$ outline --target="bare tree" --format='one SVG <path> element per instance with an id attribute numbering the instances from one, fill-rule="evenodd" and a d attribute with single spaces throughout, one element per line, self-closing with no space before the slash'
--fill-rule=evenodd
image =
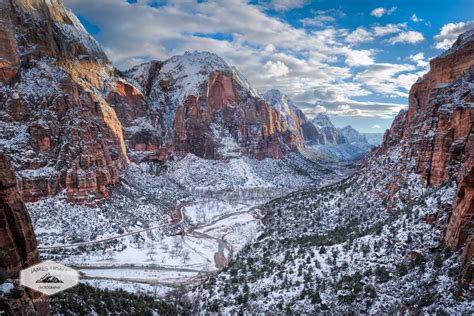
<path id="1" fill-rule="evenodd" d="M 146 253 L 149 258 L 150 261 L 154 261 L 154 258 L 156 254 L 155 243 L 151 241 L 150 240 L 147 244 L 147 253 Z"/>
<path id="2" fill-rule="evenodd" d="M 182 251 L 182 263 L 185 264 L 190 258 L 190 254 L 189 250 L 186 250 L 186 249 Z"/>

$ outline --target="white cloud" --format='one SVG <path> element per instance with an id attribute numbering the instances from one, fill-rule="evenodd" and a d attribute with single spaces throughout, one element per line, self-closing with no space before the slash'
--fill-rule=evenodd
<path id="1" fill-rule="evenodd" d="M 416 14 L 413 14 L 411 17 L 411 21 L 416 22 L 414 23 L 421 22 L 424 20 L 420 18 L 418 18 Z"/>
<path id="2" fill-rule="evenodd" d="M 367 70 L 357 74 L 354 79 L 358 82 L 364 84 L 367 88 L 376 93 L 383 95 L 398 97 L 407 97 L 409 89 L 414 82 L 416 82 L 418 75 L 412 72 L 417 69 L 415 66 L 408 64 L 401 64 L 379 63 L 367 67 Z"/>
<path id="3" fill-rule="evenodd" d="M 301 19 L 300 22 L 305 26 L 311 26 L 322 27 L 327 25 L 336 21 L 336 18 L 340 18 L 345 16 L 346 15 L 343 11 L 336 9 L 332 9 L 328 10 L 320 10 L 313 12 L 315 13 L 315 17 Z"/>
<path id="4" fill-rule="evenodd" d="M 320 105 L 316 105 L 314 109 L 314 112 L 317 113 L 326 112 L 327 110 L 324 106 Z"/>
<path id="5" fill-rule="evenodd" d="M 423 52 L 421 52 L 413 55 L 409 55 L 408 59 L 413 62 L 417 64 L 418 67 L 426 67 L 429 65 L 428 61 L 425 60 L 425 57 Z"/>
<path id="6" fill-rule="evenodd" d="M 265 52 L 269 53 L 273 53 L 275 50 L 276 49 L 274 45 L 270 43 L 271 44 L 266 45 L 264 49 Z"/>
<path id="7" fill-rule="evenodd" d="M 407 27 L 407 23 L 401 23 L 397 24 L 377 25 L 371 27 L 369 30 L 363 27 L 359 27 L 355 30 L 347 35 L 345 39 L 348 43 L 356 45 L 362 43 L 372 42 L 376 37 L 382 37 L 390 34 L 402 32 Z"/>
<path id="8" fill-rule="evenodd" d="M 384 36 L 386 35 L 400 32 L 407 27 L 407 23 L 401 23 L 397 24 L 389 24 L 381 26 L 374 26 L 372 29 L 373 35 L 379 37 Z"/>
<path id="9" fill-rule="evenodd" d="M 422 33 L 414 31 L 405 31 L 407 32 L 402 32 L 400 33 L 396 36 L 389 39 L 388 42 L 392 44 L 399 43 L 403 43 L 414 44 L 418 42 L 424 41 L 424 37 Z"/>
<path id="10" fill-rule="evenodd" d="M 372 128 L 375 129 L 379 129 L 382 127 L 379 125 L 373 125 Z"/>
<path id="11" fill-rule="evenodd" d="M 267 8 L 269 8 L 278 11 L 286 11 L 302 7 L 306 5 L 309 1 L 307 0 L 273 0 L 267 1 L 263 0 L 265 1 L 258 1 L 258 5 L 259 4 Z"/>
<path id="12" fill-rule="evenodd" d="M 467 21 L 469 22 L 450 23 L 443 25 L 439 33 L 434 37 L 435 43 L 435 47 L 438 49 L 449 49 L 459 35 L 469 30 L 474 29 L 474 21 Z"/>
<path id="13" fill-rule="evenodd" d="M 265 65 L 264 67 L 267 72 L 270 76 L 275 76 L 277 77 L 286 75 L 290 72 L 288 68 L 283 62 L 279 61 L 274 62 L 272 61 L 268 61 Z"/>
<path id="14" fill-rule="evenodd" d="M 393 118 L 398 112 L 406 106 L 403 104 L 376 102 L 360 102 L 348 99 L 340 101 L 340 103 L 336 102 L 325 102 L 323 106 L 319 104 L 315 105 L 307 104 L 302 107 L 305 114 L 311 116 L 324 111 L 327 115 L 336 116 L 355 116 L 387 118 Z M 326 110 L 321 111 L 321 107 Z"/>
<path id="15" fill-rule="evenodd" d="M 353 82 L 348 82 L 337 85 L 326 84 L 316 88 L 313 94 L 315 99 L 308 99 L 304 104 L 298 103 L 306 114 L 311 115 L 321 112 L 323 108 L 326 113 L 330 115 L 358 116 L 391 118 L 397 114 L 404 105 L 395 103 L 374 102 L 368 101 L 356 101 L 351 98 L 355 97 L 366 96 L 373 94 L 371 92 L 363 88 L 361 83 Z"/>
<path id="16" fill-rule="evenodd" d="M 366 29 L 362 27 L 358 27 L 357 29 L 352 32 L 346 37 L 346 41 L 350 43 L 362 43 L 371 42 L 374 38 L 371 32 L 367 31 Z"/>
<path id="17" fill-rule="evenodd" d="M 376 8 L 371 11 L 371 15 L 378 18 L 382 17 L 384 15 L 390 15 L 396 11 L 397 7 L 392 7 L 388 9 L 381 7 L 377 8 Z"/>
<path id="18" fill-rule="evenodd" d="M 374 64 L 374 59 L 372 58 L 373 52 L 374 51 L 368 50 L 355 50 L 347 49 L 346 52 L 346 56 L 345 63 L 350 66 L 366 66 Z"/>

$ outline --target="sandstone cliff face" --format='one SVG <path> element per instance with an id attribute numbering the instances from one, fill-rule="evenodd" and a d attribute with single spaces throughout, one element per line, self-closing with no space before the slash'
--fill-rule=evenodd
<path id="1" fill-rule="evenodd" d="M 109 186 L 118 182 L 120 172 L 126 168 L 128 160 L 120 121 L 115 112 L 99 91 L 106 88 L 107 79 L 113 78 L 113 69 L 96 42 L 87 33 L 74 15 L 64 7 L 62 1 L 21 0 L 17 1 L 2 1 L 0 18 L 2 43 L 0 47 L 0 54 L 7 57 L 0 67 L 0 124 L 1 148 L 11 156 L 14 167 L 18 172 L 20 192 L 24 201 L 32 201 L 67 189 L 68 200 L 72 202 L 90 201 L 109 195 Z M 135 101 L 133 93 L 128 91 L 125 85 L 111 84 L 109 90 L 117 89 L 117 94 L 132 94 L 127 100 L 131 103 Z"/>
<path id="2" fill-rule="evenodd" d="M 110 187 L 117 183 L 121 172 L 126 170 L 130 155 L 134 161 L 152 160 L 162 162 L 175 156 L 179 158 L 189 153 L 208 159 L 225 159 L 243 154 L 257 159 L 270 158 L 282 159 L 285 153 L 305 146 L 302 129 L 291 126 L 284 115 L 264 101 L 240 74 L 217 56 L 209 53 L 195 53 L 174 57 L 164 62 L 152 62 L 136 67 L 121 77 L 113 68 L 95 40 L 87 33 L 78 20 L 63 4 L 61 0 L 20 0 L 15 1 L 2 1 L 0 19 L 2 25 L 0 51 L 2 57 L 0 66 L 0 148 L 12 157 L 13 166 L 18 172 L 20 193 L 25 201 L 32 201 L 66 190 L 68 201 L 81 203 L 94 201 L 108 196 Z M 319 137 L 317 129 L 303 129 L 315 139 Z M 292 111 L 294 120 L 301 120 L 301 113 Z"/>
<path id="3" fill-rule="evenodd" d="M 287 96 L 282 94 L 278 89 L 271 89 L 264 94 L 263 97 L 267 103 L 273 106 L 282 116 L 287 125 L 287 128 L 304 140 L 304 142 L 310 145 L 326 144 L 327 140 L 321 128 L 315 126 L 306 116 Z"/>
<path id="4" fill-rule="evenodd" d="M 151 159 L 158 157 L 162 158 L 172 154 L 183 158 L 188 152 L 207 159 L 224 159 L 238 155 L 246 155 L 257 159 L 270 158 L 282 159 L 285 152 L 304 146 L 301 133 L 293 131 L 284 117 L 257 94 L 235 69 L 231 68 L 218 56 L 208 53 L 194 52 L 172 58 L 162 63 L 152 62 L 135 67 L 125 73 L 127 77 L 140 84 L 142 93 L 146 96 L 148 107 L 148 115 L 146 120 L 136 121 L 136 125 L 128 130 L 133 131 L 127 141 L 136 150 L 158 150 L 147 157 Z M 142 143 L 136 138 L 143 138 Z"/>
<path id="5" fill-rule="evenodd" d="M 318 113 L 312 122 L 315 126 L 320 129 L 323 135 L 324 140 L 323 144 L 344 144 L 348 143 L 348 142 L 345 136 L 337 130 L 337 128 L 333 125 L 328 116 L 323 113 Z"/>
<path id="6" fill-rule="evenodd" d="M 412 86 L 409 98 L 409 108 L 398 115 L 391 128 L 385 135 L 383 144 L 380 150 L 384 151 L 391 146 L 400 145 L 404 147 L 403 155 L 407 158 L 414 157 L 416 162 L 416 172 L 420 174 L 427 185 L 436 187 L 450 180 L 455 180 L 457 185 L 457 191 L 452 211 L 444 237 L 445 242 L 453 249 L 464 248 L 463 259 L 465 266 L 463 277 L 465 283 L 473 283 L 473 277 L 472 270 L 474 222 L 474 135 L 473 131 L 474 121 L 474 34 L 470 32 L 461 36 L 451 49 L 439 57 L 430 61 L 430 72 Z M 394 182 L 391 187 L 391 197 L 398 188 L 398 184 Z"/>
<path id="7" fill-rule="evenodd" d="M 15 174 L 8 159 L 4 154 L 0 154 L 0 252 L 1 256 L 0 261 L 0 268 L 5 269 L 9 278 L 18 278 L 19 271 L 29 266 L 39 262 L 38 253 L 36 247 L 36 241 L 29 215 L 24 204 L 21 200 L 17 187 L 16 178 Z M 15 294 L 0 297 L 0 309 L 12 315 L 30 315 L 37 314 L 44 315 L 49 314 L 49 305 L 47 301 L 41 302 L 32 299 L 46 299 L 37 292 L 18 288 L 14 289 Z"/>

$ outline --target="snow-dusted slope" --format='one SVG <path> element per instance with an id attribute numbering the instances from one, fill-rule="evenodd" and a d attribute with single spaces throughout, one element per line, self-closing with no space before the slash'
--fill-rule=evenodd
<path id="1" fill-rule="evenodd" d="M 303 190 L 265 204 L 266 215 L 263 221 L 266 227 L 254 244 L 244 249 L 229 269 L 194 290 L 190 295 L 191 299 L 201 303 L 200 309 L 228 313 L 240 311 L 251 313 L 282 313 L 289 310 L 293 313 L 314 314 L 324 313 L 341 314 L 357 311 L 366 314 L 403 313 L 408 310 L 431 314 L 441 311 L 450 314 L 473 313 L 472 306 L 465 295 L 458 296 L 452 289 L 457 283 L 457 274 L 460 268 L 458 254 L 447 249 L 439 239 L 450 213 L 444 206 L 452 202 L 455 187 L 450 183 L 438 189 L 427 189 L 422 186 L 417 175 L 413 173 L 414 161 L 401 160 L 398 148 L 380 156 L 372 157 L 365 168 L 358 174 L 340 183 L 317 190 Z M 398 192 L 397 201 L 390 213 L 386 211 L 386 189 L 398 168 L 407 168 L 406 187 Z M 432 222 L 434 212 L 438 218 Z"/>
<path id="2" fill-rule="evenodd" d="M 473 197 L 469 192 L 472 188 L 474 136 L 472 132 L 474 85 L 474 38 L 452 54 L 433 59 L 430 72 L 412 87 L 408 111 L 401 111 L 385 135 L 383 144 L 368 155 L 354 175 L 336 184 L 319 189 L 302 190 L 267 203 L 264 207 L 266 215 L 263 221 L 266 228 L 254 244 L 244 249 L 229 269 L 192 291 L 190 297 L 204 303 L 197 304 L 196 309 L 225 313 L 235 313 L 370 314 L 418 314 L 469 315 L 474 313 L 472 301 L 474 239 L 472 235 Z"/>
<path id="3" fill-rule="evenodd" d="M 306 122 L 306 118 L 302 112 L 296 106 L 287 96 L 282 94 L 278 89 L 272 89 L 263 94 L 263 98 L 286 118 L 287 124 L 293 129 L 298 129 L 302 124 Z"/>
<path id="4" fill-rule="evenodd" d="M 126 72 L 125 76 L 132 82 L 139 83 L 141 91 L 145 96 L 149 107 L 148 121 L 155 129 L 153 136 L 157 140 L 153 147 L 161 147 L 161 152 L 182 157 L 190 153 L 202 158 L 213 159 L 228 158 L 224 153 L 229 152 L 225 148 L 232 144 L 232 157 L 237 154 L 260 159 L 269 157 L 281 159 L 285 153 L 303 146 L 302 137 L 297 129 L 287 124 L 286 116 L 268 105 L 235 68 L 230 66 L 221 57 L 208 52 L 188 52 L 183 55 L 173 57 L 163 62 L 152 62 L 137 66 Z"/>
<path id="5" fill-rule="evenodd" d="M 350 144 L 357 143 L 367 143 L 367 140 L 364 135 L 363 135 L 353 128 L 352 126 L 348 125 L 338 130 L 346 137 L 346 138 Z"/>
<path id="6" fill-rule="evenodd" d="M 318 113 L 311 122 L 322 130 L 328 144 L 344 144 L 348 142 L 344 135 L 340 133 L 336 127 L 332 123 L 327 115 L 323 113 Z"/>

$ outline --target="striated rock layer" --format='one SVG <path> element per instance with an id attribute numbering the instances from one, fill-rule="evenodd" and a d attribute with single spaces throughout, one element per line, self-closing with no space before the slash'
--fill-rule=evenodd
<path id="1" fill-rule="evenodd" d="M 18 278 L 20 270 L 39 262 L 38 253 L 36 247 L 36 241 L 29 215 L 23 202 L 21 201 L 17 186 L 15 174 L 8 159 L 4 154 L 0 154 L 0 262 L 0 269 L 5 269 L 9 278 Z M 14 290 L 15 294 L 0 297 L 0 310 L 12 315 L 34 315 L 32 314 L 44 315 L 49 314 L 49 304 L 40 293 L 16 287 Z"/>
<path id="2" fill-rule="evenodd" d="M 181 158 L 190 153 L 206 159 L 223 159 L 244 155 L 258 159 L 271 158 L 282 159 L 286 153 L 305 146 L 302 133 L 291 126 L 283 115 L 264 100 L 237 71 L 216 55 L 208 53 L 189 53 L 161 62 L 154 61 L 135 67 L 123 75 L 114 69 L 97 43 L 86 31 L 71 11 L 65 8 L 61 0 L 20 0 L 1 2 L 0 33 L 0 148 L 9 155 L 18 174 L 20 192 L 24 201 L 33 201 L 66 190 L 68 201 L 78 203 L 89 203 L 109 196 L 110 187 L 118 183 L 121 172 L 126 170 L 130 158 L 137 162 L 148 160 L 162 162 L 169 159 Z M 298 113 L 293 113 L 295 118 L 299 118 Z"/>
<path id="3" fill-rule="evenodd" d="M 469 32 L 462 35 L 450 50 L 430 62 L 430 72 L 412 86 L 409 97 L 409 108 L 398 115 L 389 131 L 384 135 L 384 142 L 380 150 L 385 151 L 389 146 L 399 145 L 404 148 L 403 153 L 406 157 L 416 157 L 416 170 L 422 177 L 427 185 L 436 187 L 451 180 L 455 180 L 457 184 L 457 192 L 452 211 L 444 237 L 445 243 L 453 249 L 463 248 L 462 260 L 465 268 L 463 272 L 463 281 L 466 285 L 474 282 L 472 265 L 474 250 L 474 135 L 473 130 L 474 118 L 474 32 Z M 393 183 L 391 187 L 392 192 L 391 198 L 398 188 L 398 183 Z"/>
<path id="4" fill-rule="evenodd" d="M 263 97 L 267 102 L 280 112 L 290 130 L 301 137 L 307 143 L 311 145 L 320 144 L 322 145 L 327 143 L 327 138 L 322 129 L 314 125 L 306 116 L 286 95 L 282 95 L 280 91 L 276 89 L 271 89 L 264 94 Z"/>
<path id="5" fill-rule="evenodd" d="M 238 155 L 245 155 L 258 159 L 270 158 L 281 159 L 286 152 L 304 146 L 302 134 L 294 131 L 280 111 L 276 110 L 259 95 L 237 71 L 216 55 L 205 52 L 196 52 L 170 58 L 162 63 L 156 61 L 137 66 L 126 72 L 126 76 L 130 81 L 138 83 L 148 105 L 148 116 L 144 119 L 136 115 L 134 123 L 125 128 L 128 146 L 134 150 L 130 155 L 140 157 L 139 151 L 155 151 L 145 158 L 161 160 L 173 154 L 179 158 L 191 153 L 206 159 L 224 159 Z"/>
<path id="6" fill-rule="evenodd" d="M 347 139 L 332 123 L 327 115 L 323 113 L 318 113 L 312 122 L 317 128 L 319 128 L 324 136 L 323 144 L 344 144 L 349 143 Z"/>
<path id="7" fill-rule="evenodd" d="M 120 172 L 126 168 L 128 162 L 121 124 L 113 108 L 109 105 L 100 92 L 108 86 L 108 80 L 114 78 L 114 70 L 94 39 L 89 36 L 75 16 L 58 0 L 20 0 L 16 1 L 2 1 L 0 18 L 1 32 L 0 56 L 6 56 L 0 65 L 0 147 L 11 156 L 13 165 L 18 172 L 20 193 L 25 201 L 33 201 L 66 189 L 69 202 L 91 201 L 109 195 L 109 186 L 118 183 Z M 124 89 L 118 86 L 119 93 Z"/>

